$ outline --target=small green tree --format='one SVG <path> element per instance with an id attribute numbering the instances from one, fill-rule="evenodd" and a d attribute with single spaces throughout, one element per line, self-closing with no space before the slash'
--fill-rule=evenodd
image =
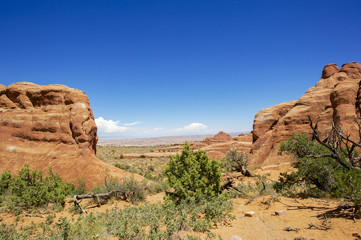
<path id="1" fill-rule="evenodd" d="M 216 196 L 220 193 L 220 181 L 221 173 L 218 162 L 214 160 L 210 161 L 205 151 L 199 150 L 194 153 L 190 148 L 189 144 L 185 143 L 181 154 L 170 158 L 170 160 L 165 170 L 165 174 L 168 178 L 169 185 L 174 188 L 174 192 L 167 195 L 173 200 L 179 201 L 182 200 L 194 200 L 198 201 L 204 198 L 208 198 Z"/>

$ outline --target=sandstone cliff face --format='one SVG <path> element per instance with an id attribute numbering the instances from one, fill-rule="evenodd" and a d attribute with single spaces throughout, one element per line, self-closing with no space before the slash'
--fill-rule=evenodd
<path id="1" fill-rule="evenodd" d="M 59 85 L 52 85 L 42 86 L 31 83 L 16 83 L 6 87 L 0 84 L 0 172 L 10 169 L 14 174 L 27 163 L 34 169 L 47 171 L 50 166 L 66 181 L 76 182 L 78 177 L 85 178 L 88 186 L 104 183 L 104 178 L 107 172 L 122 179 L 124 172 L 102 162 L 96 158 L 97 129 L 92 111 L 90 107 L 88 98 L 82 91 Z"/>
<path id="2" fill-rule="evenodd" d="M 299 133 L 304 132 L 311 135 L 311 130 L 309 126 L 308 115 L 310 115 L 314 122 L 318 121 L 318 130 L 325 136 L 331 128 L 331 121 L 333 121 L 345 131 L 349 132 L 354 135 L 356 128 L 354 120 L 359 111 L 355 108 L 355 104 L 360 98 L 359 83 L 361 80 L 361 64 L 354 62 L 343 65 L 340 70 L 335 64 L 330 64 L 325 66 L 322 73 L 322 77 L 315 87 L 310 88 L 299 100 L 285 103 L 264 109 L 257 113 L 255 117 L 253 127 L 252 164 L 257 165 L 270 165 L 283 163 L 290 160 L 286 157 L 277 156 L 280 142 L 289 139 L 293 133 Z"/>

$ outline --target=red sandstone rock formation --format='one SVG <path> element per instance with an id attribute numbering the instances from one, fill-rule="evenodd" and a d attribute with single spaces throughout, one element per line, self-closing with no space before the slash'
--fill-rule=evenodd
<path id="1" fill-rule="evenodd" d="M 219 133 L 212 137 L 208 137 L 206 138 L 201 142 L 208 144 L 220 143 L 225 142 L 232 141 L 232 136 L 222 131 L 219 132 Z"/>
<path id="2" fill-rule="evenodd" d="M 104 177 L 108 174 L 120 178 L 120 179 L 128 174 L 123 171 L 104 163 L 97 159 L 95 155 L 97 139 L 97 129 L 92 111 L 90 107 L 88 98 L 82 91 L 59 85 L 40 86 L 32 83 L 16 83 L 6 87 L 0 84 L 0 172 L 8 170 L 15 174 L 27 163 L 32 168 L 46 172 L 50 166 L 66 181 L 77 182 L 77 178 L 85 178 L 88 187 L 98 184 L 104 184 Z"/>
<path id="3" fill-rule="evenodd" d="M 361 101 L 359 82 L 361 81 L 361 64 L 354 62 L 343 65 L 340 70 L 335 64 L 330 64 L 325 66 L 322 73 L 322 77 L 315 87 L 310 88 L 299 100 L 285 103 L 264 109 L 257 113 L 254 120 L 253 131 L 252 160 L 252 164 L 257 165 L 269 165 L 278 164 L 289 161 L 288 158 L 277 156 L 280 142 L 289 139 L 292 133 L 299 133 L 304 132 L 310 134 L 311 132 L 307 115 L 310 115 L 314 122 L 318 121 L 318 130 L 325 135 L 331 129 L 331 120 L 344 130 L 356 136 L 356 127 L 354 120 L 359 111 L 355 107 L 356 101 Z"/>
<path id="4" fill-rule="evenodd" d="M 203 141 L 199 142 L 191 142 L 190 145 L 191 149 L 195 151 L 199 149 L 206 151 L 210 159 L 220 160 L 225 157 L 228 152 L 232 150 L 236 150 L 242 153 L 242 154 L 249 155 L 251 149 L 252 143 L 252 134 L 241 134 L 234 138 L 230 135 L 221 131 L 216 135 L 212 137 L 206 137 Z M 154 149 L 155 153 L 148 153 L 144 155 L 149 158 L 158 156 L 167 157 L 174 155 L 182 150 L 184 144 L 178 144 L 170 147 L 160 148 Z M 123 157 L 139 157 L 141 155 L 127 154 Z"/>

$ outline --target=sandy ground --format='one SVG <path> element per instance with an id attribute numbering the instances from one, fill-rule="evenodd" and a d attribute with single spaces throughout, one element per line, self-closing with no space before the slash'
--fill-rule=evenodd
<path id="1" fill-rule="evenodd" d="M 232 213 L 237 218 L 231 222 L 229 226 L 222 226 L 212 231 L 217 234 L 221 235 L 223 239 L 228 239 L 235 235 L 241 236 L 243 240 L 259 240 L 294 239 L 297 237 L 303 237 L 307 239 L 355 239 L 351 234 L 356 233 L 361 234 L 361 220 L 354 222 L 350 216 L 349 212 L 335 211 L 341 202 L 329 200 L 309 199 L 297 200 L 290 198 L 280 198 L 278 202 L 271 202 L 269 205 L 264 203 L 271 197 L 265 196 L 254 200 L 251 204 L 246 205 L 247 199 L 233 199 L 234 205 Z M 328 230 L 322 230 L 315 228 L 310 228 L 309 224 L 324 225 L 331 228 Z M 276 216 L 274 211 L 285 210 L 286 214 L 282 216 Z M 249 211 L 253 211 L 256 213 L 251 217 L 246 217 L 244 213 Z M 298 231 L 284 231 L 286 227 L 298 228 Z"/>

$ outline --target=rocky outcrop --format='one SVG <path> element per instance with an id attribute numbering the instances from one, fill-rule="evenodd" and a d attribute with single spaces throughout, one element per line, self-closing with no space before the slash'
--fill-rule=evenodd
<path id="1" fill-rule="evenodd" d="M 229 151 L 234 150 L 238 151 L 245 155 L 249 155 L 252 145 L 252 134 L 241 134 L 233 138 L 232 136 L 222 131 L 220 131 L 216 136 L 210 137 L 205 138 L 202 142 L 190 142 L 190 148 L 194 151 L 200 149 L 206 151 L 210 159 L 214 159 L 219 160 L 223 159 Z M 124 157 L 127 158 L 141 157 L 141 155 L 148 158 L 161 157 L 167 157 L 172 156 L 180 152 L 183 148 L 183 144 L 176 144 L 168 147 L 158 148 L 154 149 L 154 153 L 138 154 L 139 155 L 129 154 L 125 154 Z"/>
<path id="2" fill-rule="evenodd" d="M 303 132 L 311 134 L 311 130 L 309 126 L 309 121 L 307 116 L 310 115 L 313 120 L 318 122 L 318 129 L 323 135 L 321 138 L 326 136 L 331 128 L 331 120 L 344 130 L 356 136 L 356 126 L 353 120 L 360 110 L 355 109 L 355 104 L 360 98 L 359 83 L 361 80 L 361 64 L 354 62 L 343 65 L 340 70 L 335 64 L 330 64 L 325 66 L 322 73 L 322 77 L 315 87 L 310 88 L 299 100 L 285 103 L 264 109 L 257 113 L 255 117 L 253 127 L 252 164 L 257 165 L 268 165 L 279 164 L 290 160 L 286 157 L 281 157 L 277 155 L 280 142 L 289 139 L 293 133 L 299 133 Z"/>
<path id="3" fill-rule="evenodd" d="M 217 143 L 221 143 L 225 142 L 232 141 L 232 136 L 222 131 L 219 132 L 219 133 L 212 137 L 208 137 L 203 140 L 202 142 L 208 145 L 211 144 Z"/>
<path id="4" fill-rule="evenodd" d="M 121 178 L 124 176 L 124 172 L 102 162 L 96 158 L 97 129 L 92 111 L 90 107 L 88 98 L 82 91 L 59 85 L 52 85 L 42 86 L 25 82 L 13 84 L 9 86 L 0 85 L 0 171 L 9 170 L 15 173 L 27 163 L 33 169 L 47 171 L 50 166 L 66 181 L 76 182 L 78 177 L 86 179 L 88 186 L 104 183 L 104 177 L 108 174 Z"/>

